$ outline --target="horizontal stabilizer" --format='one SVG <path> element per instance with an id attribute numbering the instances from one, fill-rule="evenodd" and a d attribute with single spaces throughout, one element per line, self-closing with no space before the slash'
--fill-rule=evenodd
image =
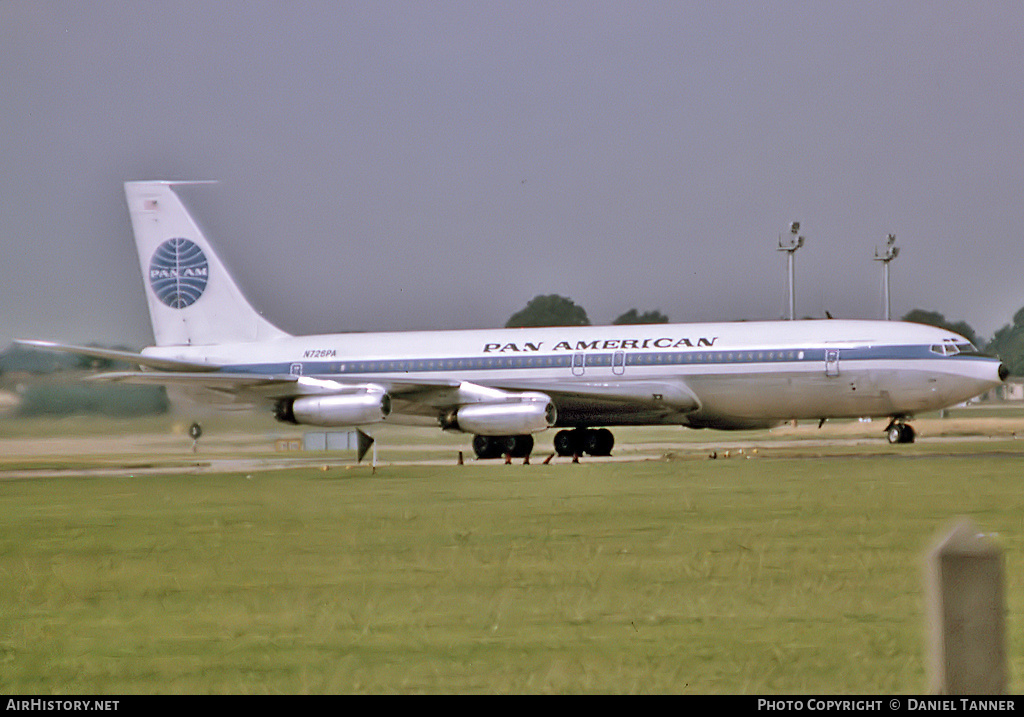
<path id="1" fill-rule="evenodd" d="M 174 371 L 208 372 L 217 371 L 219 367 L 209 364 L 192 362 L 176 359 L 161 358 L 149 356 L 134 352 L 94 347 L 80 346 L 40 340 L 15 340 L 15 344 L 29 348 L 60 353 L 68 353 L 87 357 L 117 361 L 159 370 Z"/>

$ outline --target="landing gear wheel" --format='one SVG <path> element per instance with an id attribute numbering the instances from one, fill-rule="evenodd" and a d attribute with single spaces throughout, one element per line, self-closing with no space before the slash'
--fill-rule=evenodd
<path id="1" fill-rule="evenodd" d="M 901 442 L 902 436 L 901 425 L 893 423 L 887 430 L 887 439 L 890 444 L 897 444 Z"/>
<path id="2" fill-rule="evenodd" d="M 532 451 L 534 444 L 533 436 L 529 434 L 510 436 L 495 436 L 475 435 L 472 443 L 474 451 L 478 459 L 484 460 L 497 458 L 508 455 L 514 458 L 524 458 L 529 456 Z"/>
<path id="3" fill-rule="evenodd" d="M 511 456 L 515 454 L 516 448 L 516 436 L 492 436 L 491 439 L 492 443 L 497 447 L 496 450 L 498 456 L 503 456 L 507 455 Z"/>
<path id="4" fill-rule="evenodd" d="M 506 451 L 514 458 L 525 458 L 529 456 L 532 451 L 534 444 L 533 436 L 529 434 L 522 434 L 524 435 L 510 436 L 511 442 L 511 450 Z"/>
<path id="5" fill-rule="evenodd" d="M 907 444 L 914 443 L 916 434 L 912 426 L 902 423 L 897 423 L 893 422 L 887 429 L 887 439 L 890 444 Z"/>
<path id="6" fill-rule="evenodd" d="M 609 456 L 614 445 L 614 437 L 608 429 L 586 430 L 581 441 L 586 453 L 592 456 Z"/>
<path id="7" fill-rule="evenodd" d="M 576 455 L 579 451 L 577 430 L 562 430 L 555 434 L 553 442 L 556 454 L 563 457 L 570 457 Z"/>
<path id="8" fill-rule="evenodd" d="M 472 443 L 474 451 L 478 459 L 482 460 L 500 457 L 501 445 L 490 436 L 479 435 L 475 435 Z"/>
<path id="9" fill-rule="evenodd" d="M 556 454 L 564 457 L 575 456 L 585 453 L 591 456 L 609 456 L 614 445 L 614 435 L 607 429 L 582 429 L 565 430 L 559 431 L 554 438 L 554 446 Z"/>

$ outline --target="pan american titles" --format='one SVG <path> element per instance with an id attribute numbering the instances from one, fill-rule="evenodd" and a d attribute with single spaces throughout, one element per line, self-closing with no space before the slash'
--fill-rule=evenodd
<path id="1" fill-rule="evenodd" d="M 661 337 L 657 338 L 633 339 L 595 339 L 590 341 L 578 340 L 574 342 L 564 341 L 556 342 L 550 351 L 562 351 L 654 349 L 709 347 L 713 346 L 718 337 L 680 338 Z M 541 352 L 544 341 L 539 342 L 505 343 L 485 343 L 483 353 L 501 352 Z"/>

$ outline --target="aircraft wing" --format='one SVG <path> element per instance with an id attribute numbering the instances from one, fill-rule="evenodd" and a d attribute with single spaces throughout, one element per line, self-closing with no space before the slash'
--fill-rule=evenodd
<path id="1" fill-rule="evenodd" d="M 375 377 L 368 381 L 343 381 L 286 374 L 261 374 L 220 371 L 218 365 L 149 356 L 134 352 L 40 341 L 19 340 L 19 344 L 33 348 L 136 364 L 143 370 L 101 373 L 91 377 L 90 381 L 168 386 L 222 405 L 242 407 L 308 396 L 341 396 L 366 392 L 386 392 L 395 399 L 397 413 L 430 418 L 471 403 L 503 402 L 522 392 L 542 392 L 551 398 L 560 412 L 586 414 L 596 411 L 653 413 L 657 414 L 688 413 L 700 408 L 700 401 L 684 382 L 677 380 L 528 381 L 524 382 L 506 381 L 477 383 L 455 379 Z"/>
<path id="2" fill-rule="evenodd" d="M 159 385 L 203 393 L 216 401 L 249 405 L 286 398 L 321 395 L 343 395 L 365 391 L 369 388 L 384 391 L 410 404 L 424 404 L 430 413 L 436 408 L 458 405 L 461 401 L 448 399 L 447 394 L 466 383 L 449 379 L 407 381 L 403 380 L 375 380 L 368 382 L 346 382 L 287 374 L 258 374 L 238 372 L 184 371 L 126 371 L 101 373 L 90 377 L 88 381 L 142 385 Z"/>
<path id="3" fill-rule="evenodd" d="M 42 340 L 15 340 L 16 344 L 35 349 L 122 362 L 141 366 L 142 371 L 105 372 L 89 377 L 89 381 L 146 385 L 159 385 L 183 390 L 187 393 L 203 396 L 220 404 L 233 404 L 237 407 L 250 406 L 266 401 L 311 395 L 340 394 L 366 390 L 367 382 L 343 382 L 286 374 L 260 374 L 219 371 L 219 365 L 149 356 L 136 352 L 68 344 Z M 440 390 L 456 388 L 463 382 L 450 379 L 418 379 L 414 381 L 395 380 L 373 381 L 372 386 L 400 396 L 414 404 Z"/>
<path id="4" fill-rule="evenodd" d="M 101 373 L 87 378 L 91 382 L 127 383 L 141 385 L 160 385 L 191 388 L 199 388 L 223 392 L 243 392 L 266 393 L 268 397 L 272 397 L 277 393 L 284 395 L 293 395 L 300 376 L 220 372 L 216 373 L 183 371 L 127 371 Z"/>
<path id="5" fill-rule="evenodd" d="M 348 382 L 286 374 L 260 374 L 236 372 L 141 371 L 105 372 L 91 377 L 90 381 L 188 387 L 230 392 L 252 392 L 265 394 L 267 398 L 273 398 L 340 393 L 372 384 L 404 398 L 413 398 L 415 394 L 429 394 L 445 389 L 457 388 L 466 382 L 448 379 L 407 381 L 403 380 L 377 379 L 367 382 Z"/>
<path id="6" fill-rule="evenodd" d="M 565 382 L 561 381 L 541 382 L 530 382 L 528 386 L 512 383 L 500 385 L 507 390 L 536 390 L 547 394 L 560 406 L 594 404 L 606 405 L 612 408 L 628 404 L 647 410 L 663 409 L 667 412 L 687 413 L 699 409 L 701 404 L 698 398 L 682 380 L 603 380 L 599 381 Z"/>
<path id="7" fill-rule="evenodd" d="M 525 391 L 539 391 L 549 396 L 560 410 L 586 411 L 601 408 L 612 411 L 639 411 L 663 413 L 686 413 L 699 409 L 700 401 L 682 381 L 621 380 L 617 381 L 503 383 L 497 386 L 450 379 L 375 378 L 367 382 L 349 382 L 285 374 L 256 374 L 236 372 L 138 371 L 97 374 L 91 381 L 160 385 L 197 391 L 218 402 L 250 405 L 290 398 L 320 395 L 344 395 L 368 390 L 385 391 L 395 399 L 397 413 L 430 417 L 467 404 L 502 400 Z"/>

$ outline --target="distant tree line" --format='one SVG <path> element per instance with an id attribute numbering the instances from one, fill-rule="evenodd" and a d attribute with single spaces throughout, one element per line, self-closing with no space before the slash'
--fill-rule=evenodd
<path id="1" fill-rule="evenodd" d="M 17 416 L 59 416 L 77 414 L 133 417 L 165 413 L 169 410 L 169 401 L 164 387 L 89 383 L 81 380 L 85 374 L 99 371 L 118 370 L 129 366 L 109 360 L 33 350 L 17 346 L 11 346 L 0 354 L 0 390 L 14 393 L 18 398 Z M 113 347 L 122 350 L 131 350 L 124 347 Z"/>
<path id="2" fill-rule="evenodd" d="M 506 323 L 506 328 L 559 326 L 584 326 L 592 325 L 585 310 L 570 299 L 556 294 L 539 295 L 530 300 L 524 308 L 512 315 Z M 615 319 L 612 323 L 617 325 L 669 323 L 669 319 L 666 315 L 657 310 L 640 313 L 635 307 Z"/>
<path id="3" fill-rule="evenodd" d="M 1015 313 L 1011 324 L 1005 325 L 996 332 L 993 338 L 986 346 L 987 351 L 999 355 L 1013 376 L 1024 376 L 1024 306 Z"/>
<path id="4" fill-rule="evenodd" d="M 669 323 L 669 318 L 661 312 L 656 310 L 639 313 L 637 309 L 633 308 L 618 317 L 613 321 L 613 325 L 661 324 Z"/>
<path id="5" fill-rule="evenodd" d="M 166 413 L 169 409 L 169 402 L 164 387 L 123 385 L 102 385 L 82 383 L 51 383 L 28 383 L 19 395 L 20 401 L 16 414 L 21 417 L 51 415 L 58 416 L 83 414 L 116 417 L 136 417 Z"/>

